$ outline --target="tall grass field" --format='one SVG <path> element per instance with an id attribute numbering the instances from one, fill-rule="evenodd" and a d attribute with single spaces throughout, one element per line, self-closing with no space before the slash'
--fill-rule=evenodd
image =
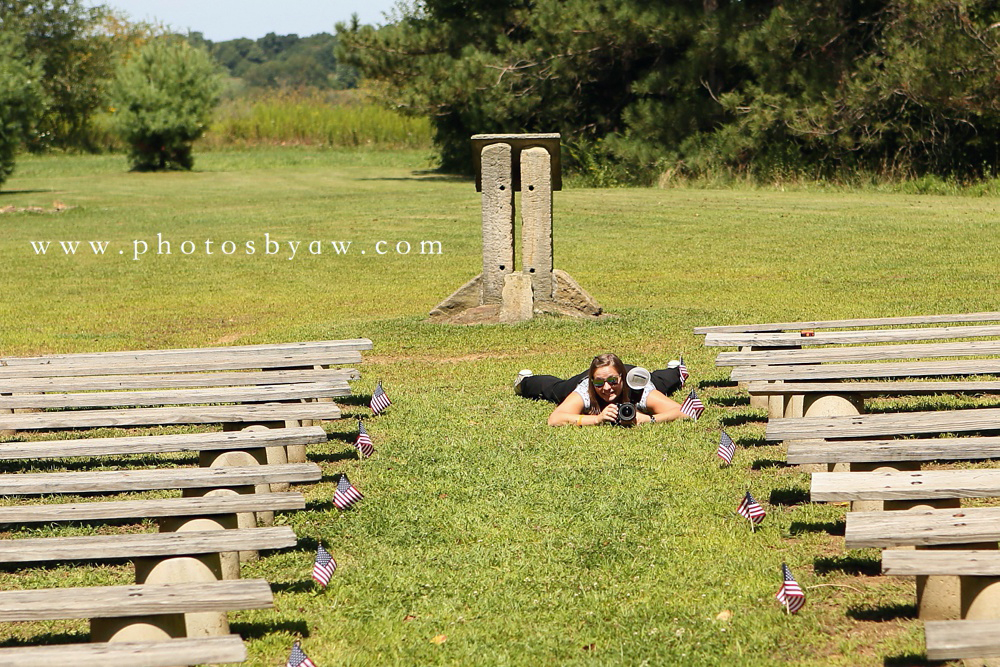
<path id="1" fill-rule="evenodd" d="M 296 638 L 317 666 L 422 665 L 922 665 L 925 661 L 922 624 L 915 617 L 914 581 L 880 576 L 878 552 L 844 550 L 844 505 L 810 504 L 807 475 L 784 464 L 783 448 L 764 441 L 765 413 L 755 410 L 691 329 L 699 325 L 998 310 L 996 198 L 815 190 L 733 189 L 566 189 L 554 194 L 554 260 L 601 303 L 608 315 L 592 322 L 542 316 L 520 325 L 452 326 L 427 322 L 428 311 L 481 270 L 480 200 L 472 181 L 430 172 L 424 147 L 387 151 L 294 147 L 198 152 L 193 173 L 130 174 L 123 156 L 24 156 L 0 195 L 0 356 L 367 337 L 374 341 L 340 421 L 325 424 L 332 439 L 309 454 L 325 471 L 321 484 L 300 487 L 310 503 L 305 511 L 279 515 L 276 522 L 293 526 L 301 544 L 245 565 L 244 575 L 272 581 L 275 609 L 231 613 L 232 629 L 247 639 L 250 665 L 282 666 Z M 653 369 L 683 355 L 706 409 L 701 419 L 632 429 L 547 427 L 548 405 L 515 397 L 510 385 L 519 368 L 568 377 L 606 350 Z M 132 583 L 131 565 L 114 563 L 0 569 L 0 589 Z M 85 621 L 4 624 L 0 644 L 87 641 Z M 3 538 L 154 529 L 140 525 L 4 528 Z M 776 601 L 782 563 L 787 563 L 807 594 L 805 608 L 789 616 Z M 309 577 L 317 542 L 325 544 L 340 565 L 328 588 L 318 589 Z M 330 497 L 342 471 L 366 497 L 345 513 L 334 508 Z M 877 402 L 872 410 L 995 402 L 990 397 Z M 749 489 L 768 513 L 755 532 L 734 510 Z M 351 445 L 362 417 L 377 453 L 359 461 Z M 384 414 L 372 418 L 366 398 L 380 380 L 393 403 Z M 715 452 L 723 427 L 739 445 L 731 466 L 722 465 Z M 52 470 L 50 462 L 5 464 L 7 473 Z M 191 465 L 193 456 L 142 457 L 140 463 Z M 133 463 L 106 458 L 107 469 Z"/>

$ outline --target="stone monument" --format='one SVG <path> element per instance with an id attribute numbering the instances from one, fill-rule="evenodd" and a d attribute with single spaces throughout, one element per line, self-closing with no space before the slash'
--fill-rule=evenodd
<path id="1" fill-rule="evenodd" d="M 557 132 L 544 134 L 518 134 L 474 135 L 472 139 L 477 191 L 482 193 L 483 271 L 432 309 L 431 319 L 460 322 L 495 321 L 510 323 L 530 319 L 536 312 L 594 318 L 602 313 L 602 307 L 565 272 L 553 267 L 552 192 L 561 189 L 560 136 Z M 515 270 L 515 192 L 520 192 L 522 263 L 521 271 Z"/>

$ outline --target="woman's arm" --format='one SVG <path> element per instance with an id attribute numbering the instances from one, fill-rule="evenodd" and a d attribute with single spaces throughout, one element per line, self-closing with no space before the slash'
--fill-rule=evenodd
<path id="1" fill-rule="evenodd" d="M 584 405 L 582 397 L 574 391 L 552 411 L 548 419 L 548 424 L 552 426 L 567 425 L 596 425 L 606 422 L 614 422 L 617 417 L 617 404 L 610 404 L 598 415 L 583 414 L 584 410 Z"/>
<path id="2" fill-rule="evenodd" d="M 658 390 L 653 390 L 648 395 L 646 401 L 646 413 L 641 413 L 637 414 L 637 419 L 638 423 L 648 423 L 652 421 L 650 415 L 654 416 L 657 423 L 672 421 L 685 416 L 680 412 L 681 405 L 667 397 Z"/>

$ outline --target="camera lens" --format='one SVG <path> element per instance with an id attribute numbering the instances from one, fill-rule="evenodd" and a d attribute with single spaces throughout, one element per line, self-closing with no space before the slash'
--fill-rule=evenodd
<path id="1" fill-rule="evenodd" d="M 618 420 L 622 422 L 629 422 L 635 419 L 636 413 L 636 407 L 631 403 L 623 403 L 619 405 L 618 412 Z"/>

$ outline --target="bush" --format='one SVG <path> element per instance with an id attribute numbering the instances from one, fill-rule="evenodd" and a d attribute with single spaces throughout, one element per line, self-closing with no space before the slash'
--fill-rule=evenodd
<path id="1" fill-rule="evenodd" d="M 210 124 L 212 111 L 218 102 L 222 84 L 218 67 L 206 52 L 192 47 L 180 38 L 158 38 L 147 43 L 118 69 L 112 85 L 111 100 L 115 128 L 129 146 L 129 158 L 133 171 L 186 170 L 193 166 L 192 143 L 203 134 Z"/>
<path id="2" fill-rule="evenodd" d="M 4 183 L 8 176 L 13 172 L 16 154 L 23 140 L 27 139 L 36 120 L 45 111 L 44 96 L 40 84 L 42 77 L 40 68 L 27 62 L 24 57 L 21 41 L 11 32 L 2 32 L 0 36 L 0 186 Z"/>

